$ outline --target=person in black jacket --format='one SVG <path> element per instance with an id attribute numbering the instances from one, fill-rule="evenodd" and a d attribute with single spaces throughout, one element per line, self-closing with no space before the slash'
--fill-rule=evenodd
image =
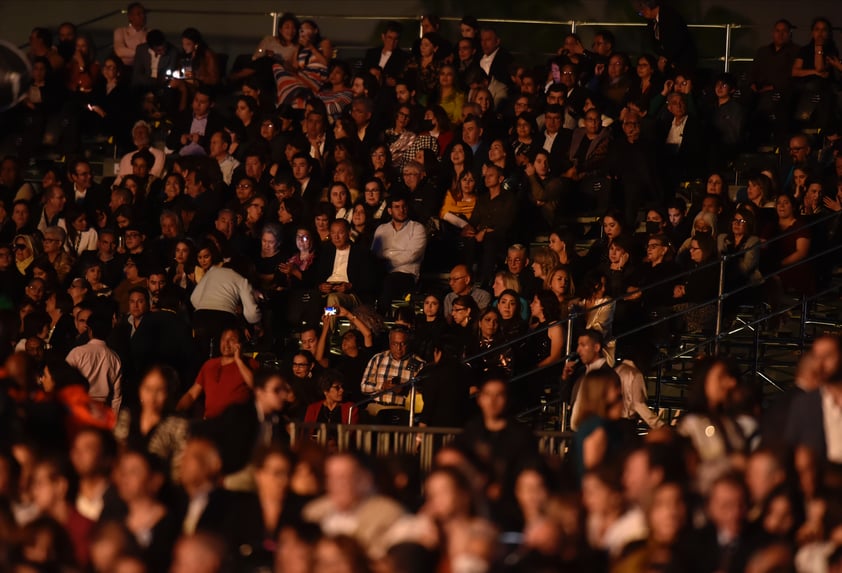
<path id="1" fill-rule="evenodd" d="M 639 14 L 648 20 L 648 27 L 656 54 L 660 57 L 666 58 L 668 67 L 683 70 L 694 70 L 697 63 L 697 51 L 695 43 L 686 23 L 679 13 L 672 7 L 665 4 L 660 0 L 638 0 L 637 5 Z"/>
<path id="2" fill-rule="evenodd" d="M 212 438 L 219 448 L 223 460 L 222 473 L 226 475 L 225 484 L 230 489 L 239 489 L 239 485 L 250 479 L 250 472 L 246 475 L 237 474 L 249 465 L 255 453 L 262 448 L 275 444 L 289 444 L 289 436 L 286 431 L 286 418 L 279 414 L 286 401 L 289 390 L 289 382 L 280 371 L 269 368 L 261 368 L 254 373 L 254 400 L 229 406 L 220 416 L 208 420 L 199 426 L 200 432 Z"/>
<path id="3" fill-rule="evenodd" d="M 227 490 L 218 485 L 223 466 L 221 453 L 211 438 L 196 434 L 186 444 L 183 455 L 180 478 L 183 496 L 182 509 L 179 513 L 182 533 L 189 535 L 196 533 L 208 533 L 217 536 L 224 541 L 230 555 L 239 555 L 242 560 L 262 546 L 263 533 L 260 502 L 255 495 Z"/>
<path id="4" fill-rule="evenodd" d="M 367 246 L 350 242 L 350 225 L 345 219 L 337 219 L 330 224 L 330 244 L 324 247 L 316 263 L 315 276 L 319 291 L 326 299 L 326 306 L 353 308 L 361 302 L 370 300 L 374 289 L 374 274 L 371 253 Z"/>
<path id="5" fill-rule="evenodd" d="M 203 86 L 198 88 L 193 98 L 190 112 L 176 119 L 166 141 L 167 147 L 183 155 L 194 155 L 203 150 L 205 155 L 210 152 L 210 138 L 215 133 L 224 129 L 224 124 L 222 118 L 218 116 L 214 110 L 214 99 L 209 88 Z"/>
<path id="6" fill-rule="evenodd" d="M 424 397 L 424 407 L 421 417 L 423 425 L 434 427 L 461 427 L 465 422 L 467 413 L 474 410 L 474 405 L 470 399 L 470 390 L 475 382 L 474 372 L 457 359 L 457 345 L 452 336 L 445 335 L 436 339 L 433 345 L 433 361 L 418 375 L 422 383 L 420 390 Z"/>
<path id="7" fill-rule="evenodd" d="M 386 28 L 381 35 L 382 46 L 372 48 L 367 50 L 363 59 L 363 70 L 379 69 L 382 73 L 384 85 L 394 86 L 397 79 L 402 78 L 410 55 L 399 48 L 399 41 L 403 26 L 395 21 L 386 22 Z"/>

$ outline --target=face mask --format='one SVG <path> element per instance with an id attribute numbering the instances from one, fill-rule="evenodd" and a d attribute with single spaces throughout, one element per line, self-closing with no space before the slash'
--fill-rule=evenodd
<path id="1" fill-rule="evenodd" d="M 655 234 L 659 233 L 661 228 L 660 223 L 653 221 L 646 221 L 645 227 L 647 234 Z"/>

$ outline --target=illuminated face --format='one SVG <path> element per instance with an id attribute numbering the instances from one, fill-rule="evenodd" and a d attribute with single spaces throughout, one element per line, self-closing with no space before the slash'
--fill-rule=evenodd
<path id="1" fill-rule="evenodd" d="M 606 216 L 603 220 L 603 232 L 606 238 L 612 240 L 616 238 L 621 233 L 622 229 L 618 221 L 612 217 Z"/>

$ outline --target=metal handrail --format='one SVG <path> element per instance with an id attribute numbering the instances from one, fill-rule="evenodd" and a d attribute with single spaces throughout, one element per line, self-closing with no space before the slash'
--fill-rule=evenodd
<path id="1" fill-rule="evenodd" d="M 736 253 L 723 255 L 701 266 L 683 271 L 667 278 L 645 286 L 637 290 L 634 294 L 641 293 L 674 282 L 678 279 L 715 266 L 719 266 L 724 269 L 724 264 L 733 259 L 744 256 L 747 252 Z M 744 290 L 751 288 L 754 285 L 744 285 L 727 292 L 720 292 L 716 298 L 693 307 L 663 317 L 616 336 L 613 340 L 619 339 L 630 334 L 635 334 L 684 314 L 692 310 L 717 302 Z M 541 333 L 558 324 L 558 320 L 524 334 L 514 339 L 492 347 L 464 359 L 465 364 L 487 355 L 497 353 L 506 348 Z M 807 226 L 789 230 L 753 247 L 759 250 L 794 234 L 841 216 L 842 212 L 834 212 L 810 222 Z M 589 312 L 613 304 L 620 300 L 626 300 L 626 296 L 612 298 L 601 304 L 593 307 L 588 311 L 571 311 L 568 323 L 583 317 Z M 765 279 L 840 249 L 841 245 L 812 255 L 807 259 L 794 263 L 787 267 L 768 274 Z M 526 376 L 519 374 L 518 379 Z"/>
<path id="2" fill-rule="evenodd" d="M 607 21 L 531 19 L 480 18 L 479 23 L 500 24 L 554 26 L 566 27 L 575 34 L 578 28 L 587 27 L 614 28 L 647 28 L 646 22 Z M 268 17 L 273 21 L 270 34 L 274 36 L 282 12 L 276 11 L 206 10 L 169 8 L 148 9 L 148 13 L 197 15 L 208 16 L 245 16 Z M 735 58 L 731 56 L 732 32 L 738 29 L 751 28 L 747 25 L 736 23 L 726 23 L 722 24 L 687 24 L 688 29 L 712 29 L 725 31 L 724 55 L 715 59 L 724 63 L 724 71 L 729 71 L 731 62 L 753 61 L 749 58 Z M 419 23 L 419 38 L 423 35 L 420 23 L 422 18 L 418 15 L 396 15 L 392 16 L 376 15 L 326 14 L 314 14 L 310 15 L 300 14 L 299 18 L 344 20 L 351 21 L 369 21 L 380 22 L 390 20 Z M 125 8 L 107 12 L 101 15 L 77 24 L 77 29 L 119 14 L 126 14 Z M 446 16 L 441 18 L 442 21 L 459 22 L 462 18 Z M 28 43 L 19 47 L 25 48 Z"/>
<path id="3" fill-rule="evenodd" d="M 118 9 L 107 12 L 95 17 L 81 22 L 75 25 L 77 29 L 80 29 L 91 24 L 107 19 L 119 14 L 126 14 L 126 9 Z M 20 50 L 29 47 L 29 42 L 27 42 L 18 46 Z"/>
<path id="4" fill-rule="evenodd" d="M 404 426 L 332 424 L 292 422 L 288 428 L 292 447 L 296 446 L 299 439 L 307 435 L 313 436 L 321 446 L 327 446 L 330 438 L 335 436 L 335 446 L 338 451 L 361 451 L 366 454 L 374 455 L 412 454 L 418 457 L 421 471 L 427 471 L 432 468 L 434 453 L 440 445 L 449 443 L 464 432 L 464 428 L 436 427 L 410 427 Z M 569 431 L 534 431 L 533 435 L 538 441 L 539 454 L 564 456 L 566 450 L 575 434 Z"/>
<path id="5" fill-rule="evenodd" d="M 726 299 L 755 286 L 751 284 L 742 285 L 727 292 L 723 290 L 725 265 L 728 261 L 745 255 L 746 251 L 724 255 L 699 267 L 687 270 L 642 288 L 636 292 L 641 292 L 673 282 L 677 279 L 716 265 L 720 266 L 719 291 L 716 297 L 651 321 L 620 334 L 611 340 L 616 341 L 647 330 L 655 326 L 669 322 L 688 313 L 713 304 L 717 304 L 717 320 L 715 332 L 713 336 L 694 345 L 690 350 L 700 348 L 712 342 L 718 347 L 719 342 L 723 337 L 721 329 L 722 304 Z M 463 363 L 467 364 L 483 356 L 495 353 L 545 331 L 560 323 L 554 321 L 514 339 L 493 347 L 464 359 Z M 797 233 L 840 217 L 842 212 L 832 212 L 796 229 L 791 229 L 754 247 L 759 250 Z M 769 273 L 762 277 L 763 281 L 797 267 L 822 258 L 841 249 L 842 245 L 837 245 Z M 566 355 L 571 355 L 572 338 L 569 334 L 572 330 L 573 321 L 585 315 L 586 311 L 572 311 L 568 320 L 566 343 Z M 554 364 L 521 373 L 510 379 L 510 383 L 529 377 L 553 367 Z M 799 305 L 794 305 L 761 318 L 757 323 L 782 315 Z M 521 413 L 520 416 L 539 411 L 547 406 L 561 403 L 560 398 Z M 689 351 L 685 347 L 679 354 L 665 358 L 654 363 L 653 367 L 666 363 Z M 615 303 L 627 297 L 616 297 L 594 307 L 590 311 Z M 811 301 L 840 287 L 832 287 L 808 298 Z"/>

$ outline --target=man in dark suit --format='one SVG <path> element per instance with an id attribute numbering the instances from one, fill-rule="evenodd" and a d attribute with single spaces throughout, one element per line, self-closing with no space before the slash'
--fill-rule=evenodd
<path id="1" fill-rule="evenodd" d="M 315 274 L 319 290 L 326 299 L 326 306 L 340 306 L 351 309 L 362 301 L 370 301 L 374 286 L 374 272 L 369 246 L 350 242 L 350 225 L 345 219 L 337 219 L 330 224 L 330 245 L 324 246 L 316 265 Z"/>
<path id="2" fill-rule="evenodd" d="M 363 70 L 370 70 L 374 68 L 382 71 L 384 85 L 394 86 L 396 79 L 403 77 L 410 55 L 399 48 L 399 42 L 402 29 L 401 24 L 393 21 L 386 22 L 386 30 L 381 34 L 382 46 L 368 49 L 365 54 L 363 61 Z"/>
<path id="3" fill-rule="evenodd" d="M 511 77 L 511 68 L 513 61 L 512 55 L 501 46 L 501 41 L 495 29 L 487 27 L 480 31 L 480 43 L 483 54 L 479 61 L 479 65 L 489 78 L 490 83 L 488 87 L 497 105 L 513 93 L 513 85 Z"/>
<path id="4" fill-rule="evenodd" d="M 549 155 L 549 166 L 552 174 L 557 176 L 570 168 L 568 156 L 572 131 L 562 129 L 564 117 L 564 107 L 557 103 L 547 106 L 544 116 L 544 128 L 541 146 Z"/>
<path id="5" fill-rule="evenodd" d="M 624 137 L 614 139 L 609 146 L 608 169 L 611 176 L 622 191 L 627 221 L 635 221 L 640 207 L 660 198 L 659 182 L 656 174 L 655 157 L 651 143 L 641 139 L 641 117 L 635 112 L 629 111 L 623 116 L 622 125 Z"/>
<path id="6" fill-rule="evenodd" d="M 489 78 L 500 82 L 508 86 L 512 86 L 511 72 L 510 68 L 513 61 L 512 55 L 501 46 L 501 40 L 495 29 L 491 27 L 486 27 L 481 30 L 480 37 L 480 44 L 483 53 L 479 62 L 480 67 L 485 71 Z"/>
<path id="7" fill-rule="evenodd" d="M 194 435 L 186 444 L 183 453 L 180 478 L 184 504 L 181 511 L 182 533 L 189 535 L 196 533 L 208 533 L 218 536 L 225 542 L 230 555 L 247 556 L 262 545 L 263 533 L 263 522 L 260 504 L 255 495 L 226 490 L 218 485 L 222 470 L 222 458 L 217 447 L 209 437 Z"/>
<path id="8" fill-rule="evenodd" d="M 226 486 L 234 486 L 249 476 L 238 475 L 251 461 L 258 448 L 278 444 L 289 444 L 289 436 L 286 431 L 286 421 L 279 413 L 285 403 L 289 388 L 288 382 L 280 372 L 274 369 L 260 368 L 254 374 L 254 400 L 230 406 L 219 416 L 205 422 L 201 432 L 212 438 L 219 448 L 222 458 L 222 472 L 226 477 Z"/>
<path id="9" fill-rule="evenodd" d="M 674 563 L 681 563 L 681 570 L 694 573 L 709 573 L 713 572 L 734 573 L 745 571 L 748 559 L 761 541 L 762 532 L 747 521 L 748 497 L 742 477 L 726 474 L 715 481 L 711 487 L 706 508 L 708 524 L 694 531 L 675 547 Z"/>
<path id="10" fill-rule="evenodd" d="M 795 451 L 796 466 L 799 471 L 802 487 L 807 495 L 811 495 L 816 485 L 816 476 L 821 463 L 825 461 L 837 464 L 842 463 L 842 426 L 839 422 L 842 399 L 842 339 L 837 335 L 826 334 L 816 339 L 810 352 L 811 359 L 815 361 L 815 372 L 821 384 L 819 389 L 797 395 L 793 398 L 786 424 L 786 441 Z M 825 432 L 827 428 L 835 429 L 829 434 Z"/>
<path id="11" fill-rule="evenodd" d="M 184 155 L 208 155 L 210 148 L 210 139 L 213 134 L 224 129 L 224 121 L 214 110 L 214 99 L 208 87 L 200 86 L 192 99 L 191 111 L 176 119 L 166 141 L 167 147 Z"/>
<path id="12" fill-rule="evenodd" d="M 93 178 L 91 164 L 85 159 L 78 159 L 71 162 L 68 166 L 68 175 L 73 185 L 66 195 L 68 203 L 75 205 L 86 212 L 89 223 L 96 221 L 96 210 L 106 210 L 110 197 L 110 193 L 105 187 L 95 182 Z"/>
<path id="13" fill-rule="evenodd" d="M 300 196 L 307 210 L 312 213 L 321 200 L 322 190 L 322 184 L 316 168 L 317 162 L 304 152 L 295 154 L 291 160 L 292 174 L 298 184 L 300 192 Z"/>
<path id="14" fill-rule="evenodd" d="M 640 14 L 649 21 L 648 26 L 656 54 L 667 59 L 669 67 L 687 72 L 696 68 L 697 61 L 697 52 L 694 40 L 690 33 L 684 20 L 674 8 L 665 4 L 660 0 L 640 0 L 636 3 Z"/>
<path id="15" fill-rule="evenodd" d="M 217 213 L 222 206 L 222 200 L 221 193 L 210 184 L 208 175 L 202 170 L 198 169 L 188 173 L 185 179 L 185 195 L 192 199 L 192 204 L 195 210 L 195 214 L 186 233 L 192 237 L 200 237 L 204 233 L 212 230 Z"/>
<path id="16" fill-rule="evenodd" d="M 179 66 L 178 51 L 171 43 L 167 42 L 162 32 L 156 29 L 151 31 L 147 34 L 146 41 L 137 47 L 135 54 L 131 83 L 134 88 L 143 89 L 149 89 L 159 86 L 163 86 L 172 76 L 166 72 L 177 70 Z"/>
<path id="17" fill-rule="evenodd" d="M 688 115 L 686 102 L 682 94 L 673 91 L 667 98 L 667 108 L 671 115 L 669 122 L 662 125 L 659 139 L 662 155 L 662 174 L 664 199 L 668 200 L 672 198 L 679 183 L 683 180 L 692 179 L 703 176 L 708 154 L 705 145 L 704 128 L 698 118 Z"/>

